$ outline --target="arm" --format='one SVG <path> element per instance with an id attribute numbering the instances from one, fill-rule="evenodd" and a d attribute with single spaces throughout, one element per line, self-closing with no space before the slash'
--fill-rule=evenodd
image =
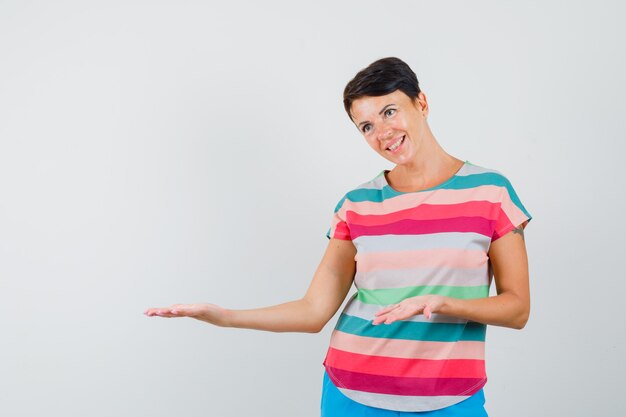
<path id="1" fill-rule="evenodd" d="M 176 304 L 170 307 L 148 309 L 144 314 L 150 316 L 173 317 L 191 317 L 212 324 L 224 327 L 245 328 L 278 332 L 319 332 L 334 315 L 347 295 L 353 280 L 355 272 L 355 248 L 351 241 L 331 239 L 306 293 L 303 298 L 277 305 L 255 309 L 241 310 L 228 310 L 212 304 Z"/>
<path id="2" fill-rule="evenodd" d="M 528 320 L 530 309 L 530 297 L 528 271 L 528 264 L 523 232 L 525 223 L 493 242 L 489 251 L 489 257 L 493 267 L 497 295 L 491 297 L 465 300 L 435 295 L 420 296 L 407 299 L 398 304 L 384 308 L 376 313 L 377 317 L 373 323 L 378 324 L 383 323 L 387 324 L 410 317 L 417 314 L 423 314 L 428 318 L 434 313 L 457 317 L 486 324 L 522 329 Z"/>

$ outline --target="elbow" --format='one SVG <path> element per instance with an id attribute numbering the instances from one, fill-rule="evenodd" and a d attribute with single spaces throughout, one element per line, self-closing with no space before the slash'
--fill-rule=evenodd
<path id="1" fill-rule="evenodd" d="M 309 325 L 305 330 L 304 328 L 304 332 L 313 334 L 318 333 L 319 333 L 323 330 L 325 323 L 315 322 Z"/>
<path id="2" fill-rule="evenodd" d="M 328 320 L 326 320 L 321 317 L 315 317 L 311 315 L 308 320 L 301 322 L 300 329 L 301 332 L 314 334 L 315 333 L 320 333 L 325 326 Z"/>
<path id="3" fill-rule="evenodd" d="M 527 322 L 527 320 L 519 319 L 521 320 L 516 321 L 511 327 L 514 329 L 518 330 L 522 330 L 525 326 Z"/>
<path id="4" fill-rule="evenodd" d="M 328 318 L 323 318 L 316 320 L 312 323 L 310 333 L 320 333 L 324 328 L 330 319 Z"/>
<path id="5" fill-rule="evenodd" d="M 518 330 L 523 329 L 526 325 L 529 319 L 530 311 L 530 301 L 528 297 L 522 297 L 516 296 L 511 302 L 509 312 L 509 318 L 508 322 L 505 326 Z"/>
<path id="6" fill-rule="evenodd" d="M 307 318 L 305 321 L 302 331 L 306 333 L 320 333 L 328 322 L 332 317 L 332 314 L 328 314 L 324 309 L 310 302 L 305 298 L 301 299 L 307 307 L 305 314 Z"/>
<path id="7" fill-rule="evenodd" d="M 316 334 L 316 333 L 320 333 L 323 328 L 324 327 L 314 327 L 316 328 L 312 328 L 308 330 L 307 329 L 307 333 Z"/>
<path id="8" fill-rule="evenodd" d="M 529 312 L 530 311 L 526 310 L 517 315 L 511 326 L 513 328 L 517 330 L 522 330 L 526 325 L 528 321 L 529 317 Z"/>

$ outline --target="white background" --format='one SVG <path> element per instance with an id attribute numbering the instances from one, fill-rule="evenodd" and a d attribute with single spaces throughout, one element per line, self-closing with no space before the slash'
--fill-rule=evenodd
<path id="1" fill-rule="evenodd" d="M 0 4 L 0 416 L 34 416 L 318 416 L 324 354 L 335 317 L 320 334 L 285 334 L 218 328 L 190 319 L 146 318 L 142 313 L 147 307 L 209 301 L 231 308 L 253 308 L 301 298 L 325 248 L 332 211 L 344 192 L 391 167 L 367 146 L 345 114 L 341 103 L 343 87 L 356 72 L 381 56 L 399 56 L 414 69 L 431 106 L 429 124 L 442 146 L 454 156 L 505 173 L 534 218 L 525 232 L 531 265 L 532 315 L 523 331 L 489 327 L 487 405 L 490 416 L 624 416 L 625 327 L 623 320 L 625 175 L 623 163 L 626 116 L 625 7 L 622 2 L 543 1 L 539 2 L 455 1 L 221 2 L 199 1 L 4 1 Z"/>

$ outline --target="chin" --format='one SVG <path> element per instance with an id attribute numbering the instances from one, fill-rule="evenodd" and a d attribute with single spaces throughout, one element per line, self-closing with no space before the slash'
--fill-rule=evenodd
<path id="1" fill-rule="evenodd" d="M 387 158 L 389 161 L 399 166 L 400 166 L 411 163 L 413 159 L 408 155 L 401 155 L 401 156 L 393 158 Z"/>

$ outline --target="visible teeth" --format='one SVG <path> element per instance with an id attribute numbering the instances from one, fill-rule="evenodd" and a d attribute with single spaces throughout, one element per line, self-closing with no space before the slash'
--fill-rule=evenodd
<path id="1" fill-rule="evenodd" d="M 389 150 L 393 151 L 399 147 L 403 141 L 404 139 L 404 137 L 401 138 L 401 139 L 391 146 L 390 145 Z"/>

